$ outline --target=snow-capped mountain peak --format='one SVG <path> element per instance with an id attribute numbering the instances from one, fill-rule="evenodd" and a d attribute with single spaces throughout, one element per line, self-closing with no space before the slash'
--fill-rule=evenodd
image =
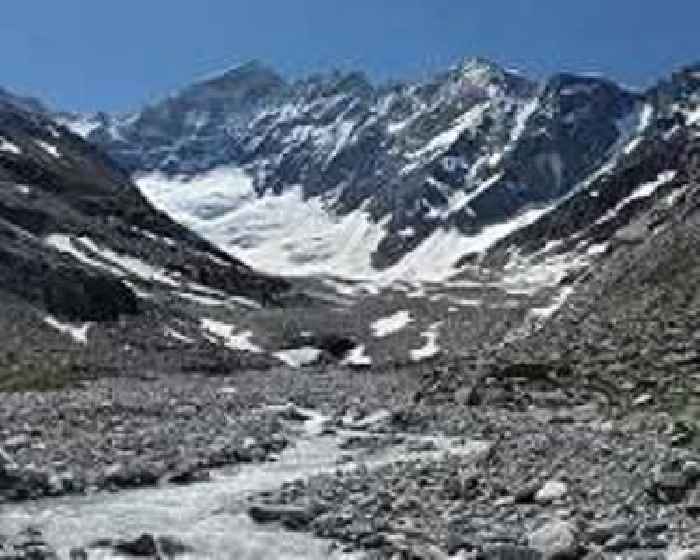
<path id="1" fill-rule="evenodd" d="M 332 72 L 289 83 L 260 63 L 252 63 L 200 80 L 130 118 L 83 126 L 89 136 L 138 177 L 139 184 L 153 202 L 248 262 L 285 273 L 402 279 L 445 278 L 458 273 L 466 261 L 484 257 L 524 227 L 533 227 L 582 189 L 602 189 L 600 181 L 635 157 L 661 128 L 670 135 L 669 118 L 684 127 L 700 121 L 697 111 L 698 73 L 688 68 L 646 93 L 632 92 L 602 77 L 561 73 L 539 83 L 482 58 L 466 58 L 451 69 L 423 81 L 375 87 L 362 73 Z"/>

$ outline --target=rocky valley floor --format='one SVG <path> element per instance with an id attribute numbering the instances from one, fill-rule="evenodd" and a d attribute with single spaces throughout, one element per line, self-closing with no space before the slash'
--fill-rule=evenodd
<path id="1" fill-rule="evenodd" d="M 0 528 L 3 558 L 105 557 L 272 558 L 338 557 L 349 553 L 368 558 L 575 558 L 585 556 L 639 558 L 694 558 L 700 543 L 700 455 L 689 438 L 680 438 L 673 417 L 645 402 L 628 407 L 612 406 L 602 391 L 559 378 L 563 374 L 545 364 L 503 369 L 474 360 L 372 371 L 311 368 L 302 372 L 283 368 L 218 377 L 169 376 L 146 379 L 105 379 L 54 392 L 4 394 L 1 401 Z M 165 532 L 162 524 L 136 523 L 150 497 L 164 493 L 183 518 L 199 502 L 198 533 L 192 533 L 175 514 Z M 55 536 L 69 515 L 91 517 L 117 500 L 121 508 L 101 534 L 75 532 L 71 539 Z M 261 548 L 210 550 L 195 535 L 209 532 L 211 542 L 257 541 Z M 444 379 L 462 375 L 459 390 L 449 389 Z"/>

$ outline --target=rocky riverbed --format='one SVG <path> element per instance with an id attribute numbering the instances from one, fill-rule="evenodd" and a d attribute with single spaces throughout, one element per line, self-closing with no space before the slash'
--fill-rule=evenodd
<path id="1" fill-rule="evenodd" d="M 403 369 L 369 372 L 330 370 L 252 372 L 229 378 L 161 378 L 134 380 L 106 380 L 57 393 L 4 395 L 2 402 L 4 506 L 0 506 L 0 526 L 7 558 L 51 558 L 51 534 L 40 534 L 42 516 L 30 514 L 65 498 L 26 499 L 69 492 L 82 494 L 84 514 L 117 497 L 137 491 L 140 501 L 167 491 L 169 508 L 186 512 L 198 486 L 223 499 L 205 502 L 198 534 L 239 531 L 240 538 L 262 531 L 274 543 L 305 535 L 326 539 L 321 557 L 331 557 L 327 543 L 336 543 L 335 552 L 379 558 L 696 558 L 700 544 L 700 454 L 688 439 L 679 438 L 673 416 L 640 402 L 624 409 L 613 403 L 604 388 L 555 380 L 533 366 L 506 377 L 472 375 L 451 386 L 449 373 L 436 367 L 432 371 Z M 158 557 L 227 558 L 196 551 L 204 545 L 182 527 L 132 522 L 125 532 L 116 520 L 112 533 L 100 534 L 111 553 L 142 553 L 148 557 Z M 258 473 L 277 472 L 262 484 L 246 484 L 235 489 L 236 500 L 226 500 L 232 486 L 219 477 L 242 468 Z M 299 468 L 273 470 L 295 452 Z M 298 431 L 310 418 L 318 419 L 312 436 Z M 95 557 L 97 549 L 74 550 L 74 558 Z M 23 506 L 25 527 L 9 514 Z M 106 473 L 138 473 L 110 481 Z M 72 482 L 55 490 L 55 479 Z M 139 485 L 153 485 L 154 489 L 130 490 Z M 316 458 L 303 467 L 304 456 Z"/>
<path id="2" fill-rule="evenodd" d="M 352 467 L 283 485 L 278 491 L 258 497 L 283 524 L 339 541 L 344 550 L 363 550 L 372 558 L 436 558 L 459 557 L 500 558 L 577 558 L 582 557 L 631 558 L 698 557 L 700 542 L 700 451 L 682 434 L 672 415 L 639 400 L 625 409 L 616 403 L 608 388 L 556 378 L 557 368 L 522 365 L 490 376 L 473 378 L 471 383 L 449 387 L 450 372 L 442 371 L 424 377 L 421 390 L 414 394 L 413 403 L 368 425 L 369 435 L 344 439 Z M 434 452 L 415 456 L 404 452 L 388 463 L 374 460 L 391 446 L 420 435 L 424 438 L 412 441 L 413 449 Z M 486 451 L 476 454 L 461 453 L 459 445 L 444 447 L 435 443 L 443 440 L 491 442 Z M 257 504 L 250 514 L 265 520 Z"/>

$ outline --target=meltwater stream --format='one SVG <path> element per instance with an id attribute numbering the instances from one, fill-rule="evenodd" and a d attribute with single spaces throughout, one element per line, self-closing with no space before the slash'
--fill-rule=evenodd
<path id="1" fill-rule="evenodd" d="M 337 437 L 321 435 L 321 428 L 326 418 L 313 411 L 299 409 L 310 419 L 304 423 L 305 430 L 295 444 L 284 451 L 277 462 L 251 464 L 214 471 L 210 482 L 178 487 L 169 486 L 86 496 L 73 496 L 0 506 L 0 534 L 15 534 L 30 526 L 41 530 L 44 538 L 58 553 L 60 559 L 68 559 L 71 547 L 85 547 L 98 539 L 133 540 L 144 533 L 175 538 L 193 549 L 182 560 L 301 560 L 362 558 L 330 552 L 329 542 L 313 538 L 310 534 L 286 531 L 278 525 L 258 525 L 247 516 L 247 496 L 255 492 L 278 489 L 283 482 L 337 470 L 339 458 L 345 453 L 339 446 Z M 448 452 L 475 458 L 490 449 L 488 442 L 413 435 L 414 440 L 430 440 L 431 447 L 413 449 L 404 445 L 388 446 L 366 462 L 370 466 L 405 459 L 430 458 Z M 366 437 L 371 435 L 371 425 L 385 417 L 384 411 L 354 423 L 352 428 L 341 430 L 338 434 Z M 92 550 L 89 559 L 122 558 L 106 550 Z"/>
<path id="2" fill-rule="evenodd" d="M 170 486 L 96 495 L 47 499 L 15 505 L 0 506 L 0 534 L 14 534 L 30 526 L 40 529 L 45 539 L 58 553 L 61 559 L 67 558 L 72 547 L 84 547 L 98 539 L 134 539 L 144 533 L 174 537 L 194 549 L 183 559 L 225 559 L 258 560 L 263 559 L 304 560 L 340 558 L 329 553 L 329 543 L 302 533 L 289 532 L 276 525 L 265 526 L 254 523 L 246 513 L 246 496 L 252 492 L 276 489 L 285 481 L 333 469 L 341 452 L 334 437 L 319 437 L 318 430 L 323 417 L 315 415 L 305 424 L 306 433 L 282 454 L 279 461 L 213 471 L 210 482 L 181 487 Z M 119 558 L 108 551 L 91 551 L 90 558 Z"/>

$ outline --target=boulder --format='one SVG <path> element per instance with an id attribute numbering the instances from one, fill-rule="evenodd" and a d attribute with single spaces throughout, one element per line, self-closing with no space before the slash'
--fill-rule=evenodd
<path id="1" fill-rule="evenodd" d="M 548 523 L 537 530 L 530 534 L 528 541 L 530 547 L 535 550 L 541 553 L 543 560 L 563 560 L 577 557 L 579 552 L 579 544 L 577 538 L 577 533 L 575 527 L 568 522 L 558 521 Z"/>
<path id="2" fill-rule="evenodd" d="M 586 532 L 586 537 L 592 542 L 598 545 L 603 545 L 615 536 L 627 536 L 633 534 L 637 527 L 632 523 L 622 520 L 615 521 L 601 522 L 591 526 Z"/>
<path id="3" fill-rule="evenodd" d="M 535 495 L 535 501 L 540 504 L 545 505 L 561 499 L 567 494 L 568 488 L 565 483 L 558 481 L 547 481 Z"/>
<path id="4" fill-rule="evenodd" d="M 120 541 L 113 545 L 113 550 L 117 553 L 137 557 L 157 557 L 159 553 L 157 543 L 153 535 L 146 533 L 132 541 Z"/>
<path id="5" fill-rule="evenodd" d="M 289 505 L 255 504 L 248 507 L 248 514 L 256 523 L 271 523 L 278 522 L 290 529 L 301 529 L 307 526 L 317 516 L 318 512 L 314 512 L 312 508 L 308 507 Z"/>

